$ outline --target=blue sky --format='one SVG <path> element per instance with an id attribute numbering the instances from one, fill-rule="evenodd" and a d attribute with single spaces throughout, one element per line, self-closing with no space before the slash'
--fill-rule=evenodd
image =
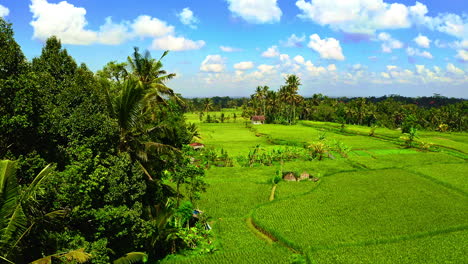
<path id="1" fill-rule="evenodd" d="M 167 71 L 177 73 L 177 77 L 167 85 L 185 96 L 248 96 L 259 85 L 267 85 L 274 89 L 280 88 L 286 74 L 298 74 L 303 84 L 299 92 L 306 96 L 317 93 L 333 96 L 377 96 L 389 94 L 399 94 L 409 96 L 422 96 L 437 93 L 448 96 L 468 98 L 468 5 L 464 0 L 398 1 L 370 0 L 219 0 L 190 1 L 186 0 L 169 1 L 143 0 L 130 1 L 90 0 L 56 1 L 52 0 L 0 0 L 0 16 L 13 23 L 16 38 L 28 58 L 39 56 L 44 42 L 50 35 L 57 35 L 78 63 L 85 62 L 93 71 L 100 70 L 109 60 L 124 61 L 134 46 L 149 50 L 156 59 L 168 48 L 172 52 L 163 60 Z"/>

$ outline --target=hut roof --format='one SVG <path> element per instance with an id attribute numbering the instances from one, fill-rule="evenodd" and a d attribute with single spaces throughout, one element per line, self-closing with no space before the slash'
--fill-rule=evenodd
<path id="1" fill-rule="evenodd" d="M 252 116 L 251 119 L 253 121 L 265 121 L 265 116 L 261 115 L 259 116 Z"/>

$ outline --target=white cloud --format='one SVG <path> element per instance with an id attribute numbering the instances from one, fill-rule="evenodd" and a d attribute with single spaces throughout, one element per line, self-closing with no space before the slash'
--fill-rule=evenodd
<path id="1" fill-rule="evenodd" d="M 112 22 L 112 21 L 111 17 L 107 17 L 106 20 L 105 24 L 101 26 L 98 35 L 99 42 L 103 44 L 113 45 L 117 45 L 122 43 L 129 39 L 131 37 L 129 32 L 128 29 L 127 23 L 116 24 Z"/>
<path id="2" fill-rule="evenodd" d="M 273 46 L 269 48 L 265 51 L 262 53 L 262 57 L 269 57 L 267 58 L 276 57 L 280 55 L 277 45 Z"/>
<path id="3" fill-rule="evenodd" d="M 242 71 L 252 69 L 254 67 L 254 63 L 250 61 L 244 61 L 246 62 L 242 62 L 235 64 L 234 63 L 234 68 L 237 70 Z"/>
<path id="4" fill-rule="evenodd" d="M 219 48 L 224 52 L 238 52 L 243 50 L 239 48 L 236 48 L 228 46 L 220 46 Z"/>
<path id="5" fill-rule="evenodd" d="M 196 28 L 196 25 L 199 21 L 194 15 L 192 11 L 187 7 L 188 8 L 183 8 L 183 10 L 177 15 L 179 18 L 182 24 L 186 25 L 192 28 Z"/>
<path id="6" fill-rule="evenodd" d="M 317 67 L 309 60 L 305 62 L 306 69 L 308 74 L 312 76 L 317 76 L 326 73 L 326 69 L 322 66 Z"/>
<path id="7" fill-rule="evenodd" d="M 459 68 L 458 68 L 454 65 L 452 63 L 448 63 L 446 68 L 447 72 L 455 75 L 463 75 L 464 73 L 464 71 Z"/>
<path id="8" fill-rule="evenodd" d="M 34 30 L 33 38 L 41 40 L 45 40 L 51 36 L 56 35 L 64 44 L 87 45 L 98 43 L 112 45 L 120 44 L 130 39 L 137 37 L 150 37 L 154 38 L 151 48 L 156 49 L 167 49 L 175 51 L 195 49 L 199 49 L 205 45 L 205 42 L 201 40 L 196 41 L 174 36 L 174 27 L 161 20 L 145 15 L 138 16 L 132 23 L 125 21 L 118 23 L 114 23 L 110 17 L 106 18 L 105 23 L 99 27 L 99 31 L 87 30 L 86 9 L 81 7 L 77 7 L 65 1 L 60 2 L 56 4 L 50 3 L 46 0 L 32 0 L 30 9 L 33 14 L 33 19 L 30 23 Z"/>
<path id="9" fill-rule="evenodd" d="M 398 3 L 387 4 L 382 0 L 337 0 L 333 1 L 325 0 L 297 0 L 296 5 L 301 11 L 300 17 L 304 19 L 310 20 L 321 25 L 329 25 L 332 29 L 342 31 L 349 33 L 357 33 L 372 34 L 379 30 L 408 28 L 413 25 L 422 25 L 432 30 L 436 30 L 459 38 L 468 38 L 468 16 L 449 13 L 438 14 L 434 17 L 427 16 L 428 12 L 427 6 L 419 2 L 412 6 L 408 6 Z"/>
<path id="10" fill-rule="evenodd" d="M 330 71 L 336 71 L 337 69 L 336 65 L 335 64 L 331 64 L 327 66 L 327 70 Z"/>
<path id="11" fill-rule="evenodd" d="M 399 49 L 403 47 L 403 43 L 391 37 L 391 35 L 387 33 L 383 32 L 378 35 L 378 39 L 383 42 L 381 46 L 382 50 L 382 52 L 389 53 L 391 53 L 393 49 Z"/>
<path id="12" fill-rule="evenodd" d="M 460 41 L 455 41 L 449 45 L 451 46 L 451 47 L 455 49 L 463 49 L 468 50 L 468 39 Z"/>
<path id="13" fill-rule="evenodd" d="M 411 23 L 408 16 L 409 12 L 407 7 L 405 5 L 397 3 L 389 4 L 384 3 L 385 7 L 378 16 L 374 17 L 375 25 L 376 23 L 376 28 L 381 29 L 390 29 L 407 28 L 411 26 Z M 361 1 L 365 3 L 372 2 L 374 1 Z"/>
<path id="14" fill-rule="evenodd" d="M 270 23 L 279 22 L 281 17 L 282 13 L 281 9 L 277 6 L 277 0 L 254 0 L 256 1 L 248 0 L 226 0 L 229 4 L 229 10 L 235 15 L 241 17 L 248 22 L 261 24 L 264 23 Z"/>
<path id="15" fill-rule="evenodd" d="M 271 65 L 261 64 L 263 65 L 260 65 L 256 68 L 262 73 L 273 73 L 273 72 L 275 68 L 275 66 Z"/>
<path id="16" fill-rule="evenodd" d="M 298 55 L 294 57 L 294 61 L 299 64 L 304 64 L 305 62 L 305 60 L 302 56 Z"/>
<path id="17" fill-rule="evenodd" d="M 381 75 L 383 78 L 389 79 L 390 77 L 390 75 L 388 73 L 384 72 L 382 72 Z"/>
<path id="18" fill-rule="evenodd" d="M 169 25 L 165 22 L 156 18 L 153 18 L 147 15 L 141 15 L 135 19 L 132 25 L 133 30 L 136 36 L 143 37 L 161 37 L 170 34 L 174 34 L 174 27 Z"/>
<path id="19" fill-rule="evenodd" d="M 95 42 L 99 39 L 97 33 L 90 30 L 85 29 L 87 22 L 85 18 L 86 12 L 84 8 L 77 7 L 64 1 L 52 5 L 45 0 L 32 0 L 30 7 L 30 9 L 33 14 L 33 19 L 30 24 L 31 24 L 34 30 L 33 38 L 44 40 L 53 35 L 54 35 L 61 39 L 62 43 L 69 44 L 76 44 L 87 45 Z"/>
<path id="20" fill-rule="evenodd" d="M 308 43 L 308 47 L 312 49 L 313 49 L 320 54 L 321 58 L 328 59 L 340 60 L 344 60 L 345 58 L 343 54 L 342 55 L 342 50 L 339 41 L 333 38 L 330 38 L 322 39 L 316 34 L 314 34 L 310 36 L 310 42 Z"/>
<path id="21" fill-rule="evenodd" d="M 427 37 L 420 34 L 415 38 L 414 37 L 414 42 L 419 46 L 423 48 L 429 48 L 431 40 Z"/>
<path id="22" fill-rule="evenodd" d="M 427 27 L 433 30 L 435 30 L 454 36 L 459 38 L 463 38 L 468 39 L 468 16 L 461 16 L 454 14 L 449 13 L 447 14 L 440 14 L 436 17 L 428 17 L 426 16 L 424 20 Z"/>
<path id="23" fill-rule="evenodd" d="M 202 40 L 195 41 L 182 37 L 178 37 L 170 35 L 154 39 L 151 46 L 151 49 L 158 50 L 166 50 L 177 51 L 194 50 L 199 49 L 205 46 L 205 42 Z"/>
<path id="24" fill-rule="evenodd" d="M 9 15 L 9 9 L 6 7 L 0 4 L 0 17 L 4 17 Z"/>
<path id="25" fill-rule="evenodd" d="M 294 34 L 293 34 L 284 42 L 282 42 L 282 45 L 286 47 L 302 47 L 302 44 L 305 40 L 305 35 L 303 35 L 300 37 L 299 37 Z"/>
<path id="26" fill-rule="evenodd" d="M 288 54 L 281 54 L 279 57 L 281 62 L 289 62 L 290 60 L 290 58 Z"/>
<path id="27" fill-rule="evenodd" d="M 408 47 L 406 51 L 407 55 L 411 57 L 417 56 L 422 57 L 429 59 L 431 59 L 433 58 L 432 54 L 427 51 L 421 51 L 418 49 L 410 47 Z"/>
<path id="28" fill-rule="evenodd" d="M 439 14 L 435 17 L 425 16 L 428 12 L 427 7 L 423 4 L 416 2 L 415 6 L 409 8 L 412 15 L 412 19 L 416 24 L 423 25 L 432 30 L 435 30 L 460 38 L 468 39 L 468 16 L 465 15 L 461 16 L 451 13 L 447 13 Z"/>
<path id="29" fill-rule="evenodd" d="M 378 30 L 386 29 L 407 28 L 411 26 L 410 15 L 408 8 L 404 5 L 396 3 L 390 4 L 385 3 L 381 0 L 342 0 L 338 1 L 318 0 L 313 0 L 309 1 L 303 0 L 298 0 L 295 5 L 302 11 L 299 17 L 313 21 L 321 25 L 330 25 L 333 29 L 351 33 L 360 33 L 371 34 Z"/>
<path id="30" fill-rule="evenodd" d="M 465 62 L 468 62 L 468 51 L 466 50 L 458 50 L 456 57 L 457 58 Z"/>
<path id="31" fill-rule="evenodd" d="M 226 59 L 224 58 L 220 55 L 207 55 L 205 59 L 202 63 L 200 67 L 200 71 L 215 73 L 219 73 L 224 71 L 226 66 L 225 63 Z"/>

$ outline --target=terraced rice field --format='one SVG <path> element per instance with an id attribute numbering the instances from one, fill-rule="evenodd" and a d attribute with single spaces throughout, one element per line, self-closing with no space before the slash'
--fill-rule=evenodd
<path id="1" fill-rule="evenodd" d="M 432 142 L 438 146 L 436 153 L 402 148 L 401 131 L 378 128 L 375 137 L 367 136 L 370 128 L 358 126 L 347 126 L 345 132 L 340 131 L 340 124 L 307 121 L 294 126 L 270 125 L 259 125 L 249 129 L 243 121 L 220 124 L 199 124 L 204 143 L 209 147 L 225 149 L 231 156 L 245 155 L 258 144 L 266 149 L 288 145 L 300 148 L 325 137 L 327 141 L 338 141 L 352 148 L 347 157 L 338 156 L 320 161 L 294 160 L 271 166 L 212 168 L 207 171 L 207 181 L 210 185 L 197 206 L 212 217 L 213 232 L 218 249 L 214 254 L 192 257 L 178 256 L 164 263 L 290 263 L 297 254 L 306 263 L 468 263 L 468 183 L 467 178 L 468 138 L 466 133 L 420 132 L 418 140 Z M 270 201 L 272 186 L 271 179 L 278 170 L 304 172 L 320 179 L 316 182 L 280 182 L 275 186 L 274 200 Z"/>

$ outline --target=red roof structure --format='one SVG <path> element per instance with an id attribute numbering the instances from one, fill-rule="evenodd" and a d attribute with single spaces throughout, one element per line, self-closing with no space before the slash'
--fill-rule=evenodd
<path id="1" fill-rule="evenodd" d="M 192 143 L 190 143 L 189 146 L 190 146 L 194 149 L 198 149 L 206 147 L 205 146 L 204 144 L 196 142 Z"/>
<path id="2" fill-rule="evenodd" d="M 261 116 L 263 115 L 259 116 L 252 116 L 251 119 L 253 121 L 259 121 L 264 122 L 265 120 L 265 116 Z"/>

